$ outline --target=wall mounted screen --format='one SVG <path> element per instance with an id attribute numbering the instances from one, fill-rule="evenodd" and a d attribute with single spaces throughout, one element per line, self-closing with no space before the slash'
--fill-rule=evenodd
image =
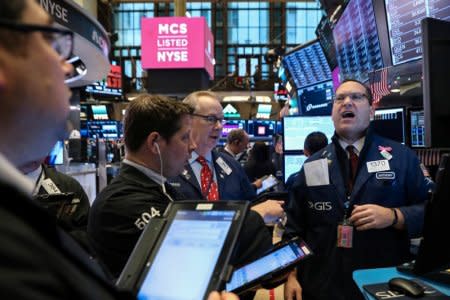
<path id="1" fill-rule="evenodd" d="M 394 140 L 403 144 L 405 144 L 405 108 L 401 107 L 397 108 L 387 108 L 377 109 L 375 112 L 374 119 L 372 123 L 376 133 L 384 137 Z"/>
<path id="2" fill-rule="evenodd" d="M 431 1 L 421 0 L 417 1 L 405 0 L 385 0 L 386 12 L 392 60 L 393 65 L 399 64 L 422 58 L 422 39 L 420 21 L 426 17 L 450 21 L 450 5 L 448 0 L 435 0 Z"/>
<path id="3" fill-rule="evenodd" d="M 416 110 L 410 110 L 409 118 L 410 126 L 410 143 L 411 147 L 425 147 L 425 128 L 424 111 L 423 109 L 420 109 Z"/>
<path id="4" fill-rule="evenodd" d="M 341 73 L 344 78 L 355 78 L 365 82 L 368 78 L 368 72 L 379 69 L 383 67 L 383 60 L 380 45 L 372 0 L 350 0 L 339 19 L 336 23 L 333 32 L 336 49 L 336 54 Z"/>
<path id="5" fill-rule="evenodd" d="M 299 88 L 327 80 L 331 79 L 331 71 L 324 53 L 318 40 L 313 40 L 313 41 L 295 48 L 286 54 L 282 61 L 284 65 L 288 70 L 294 82 L 296 88 Z"/>
<path id="6" fill-rule="evenodd" d="M 298 96 L 299 114 L 304 115 L 331 115 L 332 106 L 333 98 L 333 82 L 334 81 L 331 80 L 323 82 L 299 89 L 297 92 Z"/>

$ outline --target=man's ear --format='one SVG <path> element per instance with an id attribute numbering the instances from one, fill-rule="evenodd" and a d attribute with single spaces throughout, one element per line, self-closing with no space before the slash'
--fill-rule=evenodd
<path id="1" fill-rule="evenodd" d="M 157 154 L 158 153 L 158 149 L 156 148 L 159 148 L 158 141 L 161 140 L 160 136 L 158 132 L 153 131 L 147 136 L 146 141 L 146 145 L 150 152 Z"/>

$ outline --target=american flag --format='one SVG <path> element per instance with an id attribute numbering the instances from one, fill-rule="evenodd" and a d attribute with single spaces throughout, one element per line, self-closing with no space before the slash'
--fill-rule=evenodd
<path id="1" fill-rule="evenodd" d="M 390 94 L 387 77 L 388 75 L 388 68 L 383 68 L 380 70 L 374 71 L 371 75 L 371 82 L 370 86 L 373 96 L 373 103 L 378 103 L 383 96 Z"/>

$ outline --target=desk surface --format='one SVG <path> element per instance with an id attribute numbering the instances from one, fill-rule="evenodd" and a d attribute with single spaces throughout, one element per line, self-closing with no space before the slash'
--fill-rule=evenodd
<path id="1" fill-rule="evenodd" d="M 353 279 L 356 283 L 364 295 L 366 299 L 375 300 L 375 298 L 365 291 L 362 286 L 370 284 L 381 283 L 389 281 L 390 278 L 396 277 L 417 278 L 423 281 L 441 292 L 446 295 L 450 295 L 450 286 L 442 284 L 438 284 L 435 282 L 425 279 L 421 277 L 416 277 L 402 273 L 398 272 L 394 266 L 389 268 L 383 268 L 371 269 L 357 270 L 353 272 Z"/>

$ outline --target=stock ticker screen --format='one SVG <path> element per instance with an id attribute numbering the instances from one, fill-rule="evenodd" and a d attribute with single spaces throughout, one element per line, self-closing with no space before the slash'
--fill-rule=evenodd
<path id="1" fill-rule="evenodd" d="M 422 58 L 422 45 L 421 20 L 426 17 L 430 17 L 443 20 L 450 21 L 450 4 L 449 0 L 427 0 L 385 0 L 385 4 L 391 51 L 393 65 L 399 64 Z"/>
<path id="2" fill-rule="evenodd" d="M 339 67 L 343 78 L 355 78 L 365 82 L 368 78 L 368 72 L 379 69 L 383 67 L 383 61 L 378 34 L 372 0 L 353 0 L 349 2 L 340 18 L 335 25 L 333 32 L 336 48 L 336 53 Z"/>
<path id="3" fill-rule="evenodd" d="M 328 64 L 326 57 L 318 40 L 315 40 L 311 42 L 294 49 L 284 56 L 283 63 L 288 70 L 294 82 L 297 89 L 309 85 L 331 79 L 331 70 Z"/>

